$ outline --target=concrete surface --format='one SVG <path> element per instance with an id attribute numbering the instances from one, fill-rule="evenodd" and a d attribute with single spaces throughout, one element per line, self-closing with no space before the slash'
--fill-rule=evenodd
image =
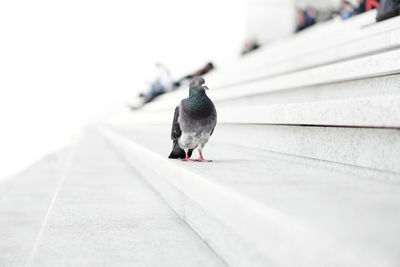
<path id="1" fill-rule="evenodd" d="M 387 74 L 400 73 L 400 67 L 397 63 L 400 59 L 400 50 L 394 50 L 367 57 L 354 59 L 344 62 L 340 62 L 315 68 L 302 70 L 297 72 L 287 74 L 274 77 L 265 77 L 265 79 L 261 79 L 261 75 L 257 77 L 254 81 L 249 79 L 249 77 L 243 77 L 243 84 L 232 84 L 225 87 L 221 87 L 215 92 L 214 97 L 216 100 L 225 98 L 242 97 L 247 95 L 264 93 L 270 91 L 284 90 L 308 86 L 312 86 L 318 84 L 327 84 L 337 82 L 381 76 Z M 250 73 L 250 77 L 258 74 Z M 208 83 L 212 90 L 212 84 Z M 242 90 L 245 86 L 246 90 Z"/>
<path id="2" fill-rule="evenodd" d="M 356 98 L 376 97 L 385 96 L 396 95 L 400 94 L 400 88 L 398 85 L 400 82 L 400 75 L 396 74 L 394 75 L 388 75 L 364 79 L 349 81 L 344 81 L 336 83 L 301 87 L 290 90 L 284 90 L 267 92 L 260 94 L 249 95 L 246 97 L 226 99 L 217 102 L 218 107 L 242 107 L 256 105 L 264 105 L 266 106 L 279 104 L 300 103 L 310 103 L 318 101 L 343 100 L 350 100 Z"/>
<path id="3" fill-rule="evenodd" d="M 69 161 L 67 167 L 60 171 L 60 163 L 50 164 L 45 160 L 42 166 L 35 166 L 21 178 L 10 178 L 8 182 L 15 183 L 12 189 L 3 190 L 0 202 L 0 266 L 226 266 L 223 262 L 207 245 L 141 178 L 139 174 L 114 153 L 98 134 L 88 133 L 77 146 Z"/>
<path id="4" fill-rule="evenodd" d="M 219 86 L 225 83 L 231 83 L 232 79 L 240 80 L 241 73 L 251 73 L 255 71 L 264 70 L 269 75 L 274 75 L 291 71 L 305 67 L 316 66 L 331 63 L 340 60 L 344 60 L 391 48 L 398 45 L 398 34 L 400 17 L 385 21 L 382 23 L 375 23 L 375 18 L 371 12 L 361 15 L 365 25 L 357 25 L 357 27 L 349 27 L 348 23 L 352 23 L 357 22 L 352 20 L 343 22 L 342 26 L 339 21 L 332 21 L 332 29 L 326 28 L 330 25 L 317 25 L 308 29 L 309 32 L 303 32 L 308 34 L 310 38 L 304 38 L 303 33 L 298 34 L 292 37 L 291 40 L 282 40 L 269 46 L 263 47 L 259 50 L 241 59 L 238 64 L 234 64 L 217 75 L 211 75 L 211 81 Z M 318 27 L 322 27 L 324 35 L 317 34 Z"/>
<path id="5" fill-rule="evenodd" d="M 234 107 L 223 109 L 219 108 L 219 122 L 228 123 L 272 124 L 299 125 L 342 126 L 375 127 L 400 127 L 400 95 L 392 95 L 390 96 L 385 96 L 344 100 L 337 100 L 302 103 L 267 105 L 254 105 L 242 107 Z"/>
<path id="6" fill-rule="evenodd" d="M 65 165 L 71 151 L 69 148 L 49 155 L 38 162 L 22 173 L 17 176 L 8 178 L 0 181 L 0 266 L 4 267 L 13 266 L 25 266 L 25 265 L 34 245 L 54 194 L 65 170 Z"/>
<path id="7" fill-rule="evenodd" d="M 242 99 L 220 103 L 217 103 L 218 111 L 218 122 L 226 124 L 235 124 L 239 123 L 246 124 L 296 125 L 343 126 L 366 127 L 379 127 L 383 128 L 400 127 L 400 98 L 399 94 L 387 95 L 382 96 L 362 97 L 347 99 L 336 99 L 325 101 L 313 101 L 294 103 L 270 103 L 273 101 L 264 95 L 261 99 L 252 98 Z M 171 119 L 171 110 L 173 110 L 173 104 L 171 108 L 162 113 L 160 112 L 148 113 L 142 116 L 130 116 L 130 122 L 149 123 L 163 123 L 168 124 Z M 281 98 L 284 101 L 290 102 L 290 97 L 293 96 L 298 102 L 303 96 L 300 90 L 297 94 L 277 96 L 273 99 Z M 397 83 L 393 85 L 393 89 L 400 92 Z M 384 94 L 382 87 L 380 92 Z M 127 117 L 132 114 L 126 113 Z"/>
<path id="8" fill-rule="evenodd" d="M 227 144 L 223 142 L 225 135 L 218 135 L 218 130 L 204 150 L 204 157 L 215 160 L 212 164 L 190 163 L 167 159 L 170 147 L 167 127 L 141 129 L 136 126 L 117 130 L 102 130 L 114 145 L 116 150 L 134 166 L 140 166 L 138 170 L 172 207 L 232 266 L 394 266 L 400 264 L 398 256 L 400 251 L 400 232 L 398 226 L 400 222 L 400 188 L 397 183 L 380 182 L 358 175 L 312 167 L 307 164 L 275 159 L 261 150 L 235 146 L 233 143 Z"/>

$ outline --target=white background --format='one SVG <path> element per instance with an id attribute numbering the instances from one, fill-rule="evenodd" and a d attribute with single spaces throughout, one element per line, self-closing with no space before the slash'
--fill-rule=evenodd
<path id="1" fill-rule="evenodd" d="M 35 161 L 45 154 L 63 145 L 74 136 L 83 125 L 108 111 L 134 100 L 137 92 L 147 90 L 142 81 L 150 81 L 154 62 L 160 61 L 167 65 L 175 78 L 199 68 L 209 60 L 218 63 L 238 55 L 244 38 L 245 19 L 246 9 L 244 1 L 213 0 L 192 1 L 188 0 L 104 1 L 83 0 L 75 1 L 13 1 L 0 1 L 0 178 L 13 174 Z"/>

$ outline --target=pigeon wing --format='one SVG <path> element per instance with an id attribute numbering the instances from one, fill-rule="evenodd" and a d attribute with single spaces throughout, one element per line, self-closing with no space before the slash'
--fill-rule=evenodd
<path id="1" fill-rule="evenodd" d="M 210 134 L 210 137 L 212 135 L 215 129 L 217 122 L 217 114 L 215 108 L 214 106 L 214 108 L 215 120 L 213 129 L 212 130 Z"/>
<path id="2" fill-rule="evenodd" d="M 175 109 L 174 115 L 171 132 L 171 138 L 172 140 L 176 140 L 180 137 L 182 133 L 181 129 L 179 125 L 178 119 L 179 115 L 179 104 Z"/>
<path id="3" fill-rule="evenodd" d="M 178 105 L 175 109 L 172 127 L 171 132 L 171 138 L 173 141 L 173 147 L 172 151 L 169 156 L 169 158 L 185 158 L 185 151 L 179 147 L 178 140 L 182 133 L 178 120 L 179 114 L 179 110 L 180 106 Z M 188 156 L 191 157 L 193 149 L 189 149 L 188 152 Z"/>

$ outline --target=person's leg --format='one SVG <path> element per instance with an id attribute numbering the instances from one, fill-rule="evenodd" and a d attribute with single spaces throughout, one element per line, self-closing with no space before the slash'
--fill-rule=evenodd
<path id="1" fill-rule="evenodd" d="M 151 84 L 151 88 L 150 91 L 151 91 L 153 95 L 158 93 L 163 90 L 163 89 L 162 85 L 158 82 L 155 82 Z"/>
<path id="2" fill-rule="evenodd" d="M 165 87 L 160 83 L 156 82 L 151 85 L 151 97 L 149 101 L 149 102 L 153 100 L 160 95 L 164 94 L 165 92 Z"/>
<path id="3" fill-rule="evenodd" d="M 150 89 L 148 95 L 148 96 L 145 103 L 151 102 L 157 95 L 158 87 L 159 87 L 158 84 L 160 84 L 156 82 L 151 84 Z"/>

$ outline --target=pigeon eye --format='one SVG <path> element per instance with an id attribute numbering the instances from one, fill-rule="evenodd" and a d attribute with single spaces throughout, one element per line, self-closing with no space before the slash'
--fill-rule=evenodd
<path id="1" fill-rule="evenodd" d="M 196 86 L 200 84 L 199 83 L 198 81 L 195 81 L 195 84 Z"/>

